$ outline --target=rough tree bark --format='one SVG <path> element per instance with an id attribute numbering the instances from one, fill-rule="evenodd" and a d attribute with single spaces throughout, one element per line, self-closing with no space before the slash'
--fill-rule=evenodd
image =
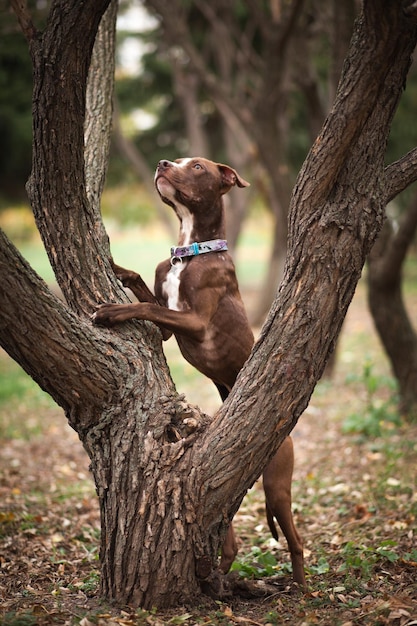
<path id="1" fill-rule="evenodd" d="M 54 0 L 45 32 L 38 33 L 19 0 L 14 5 L 29 41 L 34 67 L 34 156 L 29 191 L 37 222 L 66 302 L 56 299 L 8 241 L 0 235 L 0 343 L 62 407 L 88 452 L 100 503 L 102 530 L 101 544 L 102 594 L 115 602 L 148 608 L 195 600 L 201 588 L 222 583 L 216 568 L 218 548 L 231 516 L 236 512 L 244 495 L 306 407 L 333 346 L 352 297 L 366 257 L 382 224 L 386 197 L 383 162 L 389 126 L 405 80 L 417 36 L 415 9 L 405 11 L 408 3 L 366 0 L 333 108 L 300 173 L 292 198 L 289 225 L 289 251 L 284 279 L 263 331 L 228 400 L 212 419 L 177 396 L 162 353 L 159 330 L 147 322 L 129 322 L 114 331 L 93 326 L 88 318 L 98 302 L 123 300 L 125 296 L 112 275 L 106 239 L 86 193 L 84 166 L 84 121 L 87 69 L 99 22 L 109 0 Z"/>

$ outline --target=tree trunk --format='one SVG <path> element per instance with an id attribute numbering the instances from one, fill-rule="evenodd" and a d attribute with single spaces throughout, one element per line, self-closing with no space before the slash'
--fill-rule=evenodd
<path id="1" fill-rule="evenodd" d="M 212 419 L 177 396 L 161 349 L 160 332 L 148 322 L 128 322 L 113 330 L 93 326 L 88 318 L 98 302 L 126 299 L 115 281 L 108 258 L 109 252 L 87 196 L 84 172 L 84 118 L 87 69 L 99 21 L 107 5 L 106 0 L 55 0 L 43 37 L 39 36 L 17 0 L 14 6 L 30 42 L 34 64 L 34 154 L 30 190 L 35 215 L 67 304 L 57 300 L 4 237 L 0 235 L 0 337 L 2 345 L 65 410 L 70 424 L 78 433 L 90 457 L 100 505 L 102 525 L 101 552 L 103 596 L 120 604 L 163 607 L 197 599 L 200 588 L 221 594 L 221 580 L 217 568 L 218 549 L 229 522 L 245 494 L 303 412 L 335 342 L 368 253 L 382 223 L 386 198 L 383 162 L 389 126 L 402 89 L 417 38 L 415 15 L 407 15 L 399 5 L 378 0 L 365 2 L 365 14 L 357 23 L 354 41 L 335 104 L 300 173 L 291 202 L 289 221 L 289 249 L 284 280 L 260 337 L 229 398 Z M 402 174 L 397 165 L 392 173 Z"/>
<path id="2" fill-rule="evenodd" d="M 100 501 L 102 534 L 100 558 L 102 575 L 101 590 L 104 597 L 115 601 L 147 608 L 177 604 L 198 596 L 200 592 L 199 582 L 196 576 L 196 547 L 200 531 L 195 519 L 198 506 L 195 480 L 196 470 L 193 464 L 192 447 L 197 433 L 190 434 L 182 423 L 184 419 L 202 421 L 198 412 L 191 409 L 174 396 L 166 397 L 167 380 L 159 381 L 153 376 L 144 401 L 143 386 L 126 389 L 124 397 L 120 398 L 117 415 L 111 406 L 107 419 L 103 420 L 103 427 L 91 429 L 84 440 L 84 445 L 91 459 Z"/>

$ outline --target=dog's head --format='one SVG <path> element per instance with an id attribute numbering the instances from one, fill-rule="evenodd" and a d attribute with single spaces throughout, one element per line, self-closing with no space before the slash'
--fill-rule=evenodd
<path id="1" fill-rule="evenodd" d="M 159 162 L 155 175 L 155 185 L 158 192 L 164 202 L 175 208 L 180 204 L 192 211 L 197 211 L 203 208 L 209 208 L 216 204 L 222 195 L 226 193 L 235 185 L 246 188 L 250 184 L 242 178 L 234 169 L 226 165 L 216 163 L 204 158 L 182 158 L 174 161 L 163 160 Z"/>

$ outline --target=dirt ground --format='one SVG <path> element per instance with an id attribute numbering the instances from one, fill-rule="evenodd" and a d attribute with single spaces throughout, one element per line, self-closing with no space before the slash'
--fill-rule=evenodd
<path id="1" fill-rule="evenodd" d="M 22 402 L 8 408 L 8 419 L 26 423 L 27 437 L 0 439 L 0 623 L 5 625 L 98 624 L 102 626 L 146 624 L 283 624 L 374 625 L 417 626 L 417 498 L 416 494 L 417 426 L 392 423 L 387 418 L 389 394 L 383 381 L 388 374 L 388 366 L 380 351 L 360 288 L 345 323 L 334 379 L 320 383 L 308 408 L 293 433 L 296 455 L 293 495 L 295 518 L 304 543 L 309 591 L 304 594 L 291 586 L 286 545 L 271 540 L 266 527 L 261 486 L 256 484 L 245 499 L 235 521 L 240 543 L 239 556 L 251 571 L 261 573 L 257 552 L 274 556 L 285 568 L 275 567 L 266 595 L 257 599 L 235 598 L 228 603 L 208 601 L 195 607 L 179 607 L 174 612 L 143 611 L 128 607 L 109 607 L 98 599 L 99 512 L 86 456 L 76 434 L 67 425 L 60 410 L 50 405 L 34 408 Z M 369 425 L 367 433 L 345 433 L 343 427 L 346 417 L 360 414 Z M 378 383 L 376 393 L 362 370 L 365 359 L 372 363 L 372 372 Z"/>

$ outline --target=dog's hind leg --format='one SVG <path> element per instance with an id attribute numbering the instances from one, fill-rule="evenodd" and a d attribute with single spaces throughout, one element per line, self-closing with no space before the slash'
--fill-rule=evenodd
<path id="1" fill-rule="evenodd" d="M 291 489 L 294 460 L 293 445 L 291 437 L 287 437 L 283 442 L 278 450 L 263 472 L 263 484 L 266 500 L 266 509 L 268 525 L 274 538 L 279 538 L 274 522 L 275 517 L 287 541 L 291 557 L 293 572 L 293 579 L 304 588 L 306 587 L 304 568 L 303 545 L 294 523 L 291 507 Z"/>
<path id="2" fill-rule="evenodd" d="M 220 563 L 219 567 L 221 571 L 225 574 L 228 572 L 236 556 L 238 549 L 236 537 L 232 523 L 230 523 L 225 539 L 222 546 Z"/>

